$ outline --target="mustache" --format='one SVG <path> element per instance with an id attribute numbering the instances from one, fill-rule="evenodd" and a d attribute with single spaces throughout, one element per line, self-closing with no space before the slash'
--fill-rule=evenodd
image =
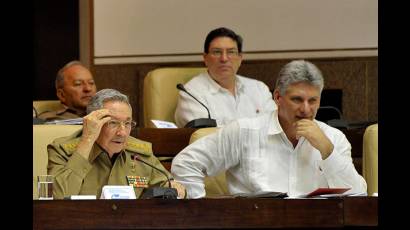
<path id="1" fill-rule="evenodd" d="M 117 142 L 125 142 L 126 140 L 126 138 L 120 137 L 112 139 L 112 141 Z"/>

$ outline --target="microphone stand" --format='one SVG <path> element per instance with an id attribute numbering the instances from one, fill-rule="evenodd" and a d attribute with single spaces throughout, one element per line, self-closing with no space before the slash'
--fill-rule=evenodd
<path id="1" fill-rule="evenodd" d="M 135 160 L 143 163 L 153 168 L 163 174 L 167 178 L 168 184 L 168 188 L 164 187 L 157 186 L 153 187 L 145 188 L 143 193 L 141 197 L 141 199 L 161 198 L 164 199 L 177 199 L 178 193 L 176 189 L 171 187 L 171 182 L 167 174 L 163 171 L 151 164 L 142 160 L 135 154 L 131 156 L 132 160 Z"/>
<path id="2" fill-rule="evenodd" d="M 208 116 L 208 118 L 201 118 L 192 120 L 187 123 L 184 127 L 187 128 L 198 128 L 213 127 L 217 127 L 216 120 L 211 118 L 209 110 L 206 106 L 191 94 L 189 93 L 181 83 L 180 83 L 175 87 L 180 90 L 184 92 L 190 96 L 203 106 L 207 110 Z"/>

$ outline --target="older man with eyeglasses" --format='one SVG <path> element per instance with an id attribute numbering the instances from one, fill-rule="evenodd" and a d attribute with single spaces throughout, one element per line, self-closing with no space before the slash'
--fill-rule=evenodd
<path id="1" fill-rule="evenodd" d="M 155 186 L 167 186 L 168 179 L 163 173 L 152 167 L 135 160 L 135 157 L 150 164 L 166 173 L 168 178 L 172 178 L 171 174 L 167 171 L 153 154 L 151 143 L 131 137 L 129 132 L 136 126 L 136 122 L 132 120 L 132 109 L 127 96 L 113 89 L 103 89 L 94 95 L 87 107 L 87 113 L 83 121 L 83 129 L 70 136 L 56 139 L 52 144 L 48 145 L 48 174 L 54 175 L 55 179 L 53 193 L 55 199 L 60 199 L 73 195 L 95 195 L 100 198 L 103 185 L 133 185 L 137 199 L 142 195 L 144 188 Z M 179 198 L 185 197 L 185 190 L 182 185 L 172 181 L 172 187 L 177 189 Z"/>
<path id="2" fill-rule="evenodd" d="M 242 37 L 228 28 L 221 27 L 209 32 L 205 40 L 203 58 L 208 71 L 195 77 L 183 86 L 200 101 L 208 107 L 211 118 L 215 119 L 218 127 L 224 126 L 236 119 L 244 117 L 253 117 L 276 110 L 276 106 L 272 98 L 272 94 L 266 84 L 257 80 L 238 75 L 237 73 L 242 61 Z M 205 108 L 191 97 L 184 92 L 180 92 L 177 107 L 175 113 L 175 120 L 178 127 L 183 127 L 189 122 L 195 119 L 209 117 Z"/>

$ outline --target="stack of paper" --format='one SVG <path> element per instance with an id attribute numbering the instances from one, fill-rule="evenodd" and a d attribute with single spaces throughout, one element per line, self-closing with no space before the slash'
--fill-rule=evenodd
<path id="1" fill-rule="evenodd" d="M 158 120 L 151 120 L 151 122 L 156 126 L 154 127 L 161 128 L 179 128 L 174 124 L 176 123 L 166 121 Z"/>
<path id="2" fill-rule="evenodd" d="M 255 198 L 282 198 L 287 197 L 287 193 L 279 192 L 273 192 L 261 191 L 263 192 L 247 193 L 239 193 L 234 195 L 234 197 L 238 197 Z"/>
<path id="3" fill-rule="evenodd" d="M 73 119 L 57 120 L 45 122 L 44 124 L 49 124 L 66 125 L 79 125 L 83 124 L 83 118 L 75 118 Z"/>
<path id="4" fill-rule="evenodd" d="M 69 199 L 74 200 L 96 200 L 96 195 L 71 195 L 69 198 Z"/>

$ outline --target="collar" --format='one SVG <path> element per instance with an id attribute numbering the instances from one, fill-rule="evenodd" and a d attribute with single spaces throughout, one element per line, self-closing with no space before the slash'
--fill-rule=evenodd
<path id="1" fill-rule="evenodd" d="M 65 105 L 61 103 L 60 102 L 60 107 L 57 111 L 56 109 L 56 114 L 59 115 L 63 114 L 64 113 L 68 110 L 68 107 Z"/>
<path id="2" fill-rule="evenodd" d="M 268 135 L 275 135 L 284 132 L 279 122 L 278 117 L 278 108 L 271 113 L 270 121 L 268 125 Z"/>
<path id="3" fill-rule="evenodd" d="M 66 112 L 67 112 L 78 115 L 80 117 L 86 116 L 85 111 L 83 113 L 79 113 L 79 112 L 61 103 L 60 102 L 61 108 L 56 111 L 57 116 L 58 115 L 61 115 L 65 113 Z"/>
<path id="4" fill-rule="evenodd" d="M 226 89 L 222 87 L 210 76 L 208 72 L 205 72 L 206 78 L 208 81 L 209 85 L 208 89 L 210 93 L 214 94 L 221 90 L 226 90 Z M 238 93 L 243 90 L 244 86 L 244 85 L 241 79 L 238 75 L 235 75 L 235 92 Z"/>
<path id="5" fill-rule="evenodd" d="M 91 150 L 89 157 L 89 162 L 92 163 L 93 163 L 96 158 L 102 153 L 106 151 L 102 149 L 100 145 L 95 142 Z"/>
<path id="6" fill-rule="evenodd" d="M 135 138 L 128 136 L 127 141 L 125 148 L 120 152 L 128 153 L 126 152 L 138 153 L 145 156 L 150 156 L 152 153 L 152 147 L 151 143 L 139 140 Z M 89 157 L 90 162 L 92 163 L 101 153 L 105 152 L 105 151 L 99 144 L 95 142 L 91 150 Z"/>

